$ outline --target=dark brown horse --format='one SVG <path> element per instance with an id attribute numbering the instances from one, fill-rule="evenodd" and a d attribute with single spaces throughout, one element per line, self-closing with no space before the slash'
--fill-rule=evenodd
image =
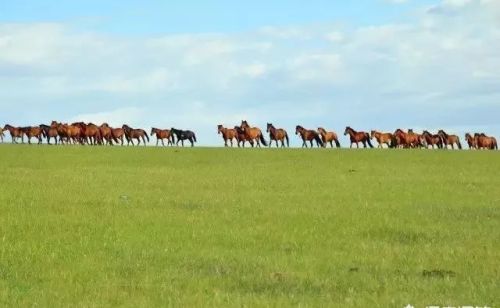
<path id="1" fill-rule="evenodd" d="M 285 147 L 285 140 L 286 142 L 286 146 L 289 147 L 289 137 L 287 132 L 283 129 L 276 129 L 273 125 L 272 123 L 267 123 L 267 131 L 270 135 L 270 139 L 269 146 L 270 148 L 274 140 L 276 144 L 276 147 L 278 147 L 278 141 L 280 141 L 282 147 Z"/>
<path id="2" fill-rule="evenodd" d="M 9 131 L 10 135 L 11 135 L 12 143 L 18 143 L 17 139 L 20 138 L 22 139 L 23 135 L 23 131 L 19 127 L 15 127 L 9 124 L 6 124 L 3 129 L 5 132 L 5 130 Z"/>
<path id="3" fill-rule="evenodd" d="M 238 145 L 239 148 L 241 143 L 243 148 L 244 146 L 245 148 L 245 142 L 249 141 L 248 142 L 252 145 L 250 146 L 254 147 L 254 142 L 251 138 L 250 140 L 245 133 L 244 129 L 239 126 L 235 126 L 234 129 L 236 132 L 236 137 Z"/>
<path id="4" fill-rule="evenodd" d="M 165 146 L 164 141 L 164 139 L 167 139 L 167 145 L 169 145 L 173 146 L 175 141 L 174 136 L 175 135 L 171 134 L 171 131 L 167 129 L 162 129 L 154 128 L 154 126 L 151 130 L 151 136 L 156 135 L 157 140 L 156 145 L 157 147 L 160 140 L 161 140 L 162 145 Z"/>
<path id="5" fill-rule="evenodd" d="M 470 150 L 477 149 L 477 145 L 476 138 L 469 133 L 466 133 L 465 135 L 465 139 L 468 145 Z"/>
<path id="6" fill-rule="evenodd" d="M 225 128 L 223 125 L 219 124 L 217 127 L 218 131 L 218 134 L 221 134 L 223 138 L 225 147 L 228 147 L 227 141 L 229 140 L 231 145 L 232 148 L 233 146 L 233 139 L 236 139 L 239 147 L 238 134 L 236 129 Z"/>
<path id="7" fill-rule="evenodd" d="M 267 143 L 260 129 L 256 127 L 251 127 L 246 120 L 243 120 L 240 126 L 244 132 L 247 140 L 255 140 L 258 147 L 261 147 L 261 142 L 263 146 L 267 146 Z M 253 142 L 252 144 L 251 142 L 252 146 L 253 148 Z"/>
<path id="8" fill-rule="evenodd" d="M 334 132 L 333 131 L 331 132 L 325 131 L 327 130 L 322 127 L 318 127 L 318 129 L 317 129 L 322 139 L 323 145 L 323 147 L 327 147 L 328 144 L 328 142 L 333 149 L 333 142 L 335 142 L 336 147 L 339 148 L 341 147 L 338 137 L 338 135 Z"/>
<path id="9" fill-rule="evenodd" d="M 371 149 L 373 146 L 371 143 L 370 139 L 370 135 L 366 132 L 358 132 L 348 126 L 344 131 L 344 135 L 349 135 L 350 139 L 350 148 L 352 148 L 355 143 L 358 149 L 359 147 L 359 143 L 361 142 L 366 149 L 368 143 Z"/>
<path id="10" fill-rule="evenodd" d="M 140 145 L 141 137 L 143 142 L 144 146 L 146 146 L 146 138 L 149 143 L 149 137 L 144 129 L 134 129 L 130 127 L 127 125 L 123 125 L 122 128 L 124 131 L 125 136 L 127 140 L 127 142 L 128 146 L 131 142 L 134 147 L 134 144 L 133 139 L 137 139 L 138 143 L 138 145 Z"/>
<path id="11" fill-rule="evenodd" d="M 375 130 L 372 130 L 370 135 L 371 139 L 375 138 L 377 140 L 378 144 L 378 148 L 383 148 L 383 145 L 385 144 L 388 146 L 386 147 L 391 147 L 391 143 L 393 139 L 393 134 L 389 133 L 382 133 Z"/>
<path id="12" fill-rule="evenodd" d="M 484 133 L 480 134 L 476 133 L 475 136 L 477 147 L 479 149 L 497 150 L 498 148 L 497 142 L 496 138 L 487 136 Z"/>
<path id="13" fill-rule="evenodd" d="M 449 135 L 443 130 L 439 130 L 438 133 L 438 135 L 442 138 L 443 142 L 443 148 L 446 149 L 449 147 L 447 146 L 451 146 L 452 149 L 455 149 L 455 143 L 458 147 L 458 149 L 462 149 L 462 145 L 461 145 L 459 137 L 456 135 Z"/>
<path id="14" fill-rule="evenodd" d="M 428 149 L 429 147 L 433 149 L 436 147 L 439 149 L 442 149 L 443 147 L 443 141 L 440 135 L 436 134 L 434 135 L 429 132 L 430 131 L 424 130 L 422 136 L 427 146 Z"/>
<path id="15" fill-rule="evenodd" d="M 314 130 L 310 130 L 306 129 L 299 125 L 297 125 L 295 134 L 300 136 L 303 141 L 302 147 L 308 147 L 306 142 L 309 141 L 311 148 L 313 148 L 313 141 L 316 141 L 316 145 L 319 147 L 323 147 L 323 142 L 321 139 L 319 133 Z"/>

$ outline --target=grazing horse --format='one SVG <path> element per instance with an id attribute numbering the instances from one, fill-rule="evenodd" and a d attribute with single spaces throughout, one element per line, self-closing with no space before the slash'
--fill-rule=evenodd
<path id="1" fill-rule="evenodd" d="M 11 136 L 12 142 L 13 143 L 18 143 L 17 139 L 23 137 L 23 131 L 18 127 L 14 127 L 8 124 L 6 124 L 3 129 L 4 131 L 7 130 L 8 130 Z"/>
<path id="2" fill-rule="evenodd" d="M 303 142 L 302 147 L 308 147 L 306 142 L 309 141 L 310 143 L 311 148 L 313 148 L 313 140 L 316 141 L 316 145 L 319 147 L 323 147 L 324 146 L 319 134 L 314 130 L 308 130 L 299 125 L 297 125 L 295 134 L 300 136 L 302 138 Z"/>
<path id="3" fill-rule="evenodd" d="M 382 133 L 375 130 L 372 130 L 370 135 L 371 139 L 375 138 L 377 140 L 378 144 L 378 148 L 383 148 L 383 145 L 385 144 L 388 146 L 386 147 L 391 147 L 391 143 L 393 139 L 393 134 L 389 133 Z"/>
<path id="4" fill-rule="evenodd" d="M 50 140 L 52 138 L 54 138 L 56 146 L 58 142 L 57 138 L 58 136 L 57 128 L 52 127 L 47 125 L 41 124 L 40 127 L 43 131 L 44 136 L 46 137 L 47 141 L 48 144 L 51 145 Z"/>
<path id="5" fill-rule="evenodd" d="M 442 138 L 444 147 L 442 148 L 447 149 L 449 145 L 453 149 L 455 149 L 455 143 L 458 147 L 458 149 L 462 149 L 462 147 L 458 136 L 456 135 L 449 135 L 443 130 L 439 130 L 438 133 L 438 135 Z"/>
<path id="6" fill-rule="evenodd" d="M 232 148 L 233 146 L 233 139 L 236 139 L 238 143 L 238 147 L 239 146 L 238 133 L 236 129 L 232 129 L 226 128 L 222 125 L 220 124 L 217 126 L 218 130 L 218 134 L 222 134 L 222 135 L 224 142 L 224 146 L 227 147 L 228 147 L 227 141 L 229 140 Z"/>
<path id="7" fill-rule="evenodd" d="M 443 141 L 439 134 L 434 135 L 429 132 L 430 131 L 424 130 L 422 136 L 428 148 L 434 149 L 436 146 L 438 149 L 442 149 L 443 147 Z"/>
<path id="8" fill-rule="evenodd" d="M 368 143 L 371 149 L 373 146 L 371 143 L 370 139 L 370 135 L 366 132 L 358 132 L 348 126 L 344 131 L 344 135 L 349 135 L 350 137 L 350 143 L 351 141 L 350 148 L 352 148 L 354 143 L 355 145 L 356 143 L 357 148 L 359 148 L 359 142 L 361 142 L 366 149 Z"/>
<path id="9" fill-rule="evenodd" d="M 153 127 L 151 131 L 151 135 L 152 137 L 155 133 L 157 140 L 156 145 L 157 147 L 160 140 L 161 140 L 163 146 L 165 146 L 164 141 L 164 139 L 167 139 L 167 145 L 173 145 L 175 141 L 173 134 L 171 134 L 171 131 L 166 129 L 164 130 L 156 128 Z"/>
<path id="10" fill-rule="evenodd" d="M 466 133 L 465 135 L 465 139 L 468 145 L 470 150 L 475 149 L 477 149 L 477 142 L 476 138 L 469 133 Z"/>
<path id="11" fill-rule="evenodd" d="M 278 147 L 278 141 L 280 141 L 282 147 L 285 147 L 285 139 L 286 141 L 286 146 L 289 147 L 289 137 L 287 132 L 283 129 L 276 129 L 273 125 L 272 123 L 267 123 L 267 131 L 270 135 L 270 139 L 269 146 L 270 148 L 274 140 L 276 144 L 276 147 Z"/>
<path id="12" fill-rule="evenodd" d="M 144 146 L 146 146 L 146 138 L 149 143 L 149 137 L 144 129 L 134 129 L 125 124 L 121 127 L 124 131 L 125 136 L 127 140 L 127 144 L 128 146 L 131 142 L 134 147 L 134 144 L 133 139 L 137 139 L 138 143 L 137 145 L 140 145 L 141 137 L 143 142 Z"/>
<path id="13" fill-rule="evenodd" d="M 323 142 L 323 146 L 326 147 L 327 147 L 328 142 L 330 144 L 333 149 L 333 142 L 335 142 L 337 148 L 340 148 L 341 146 L 336 133 L 334 132 L 328 132 L 322 127 L 318 127 L 318 131 L 321 136 Z"/>
<path id="14" fill-rule="evenodd" d="M 498 149 L 496 138 L 486 136 L 484 133 L 480 134 L 476 133 L 475 135 L 475 139 L 477 143 L 477 148 L 480 149 L 486 149 L 493 150 Z"/>
<path id="15" fill-rule="evenodd" d="M 243 129 L 239 126 L 235 126 L 234 129 L 236 132 L 236 137 L 238 145 L 238 147 L 240 147 L 240 143 L 242 143 L 242 147 L 245 147 L 245 142 L 247 141 L 252 145 L 250 146 L 254 147 L 254 142 L 251 138 L 250 140 L 245 133 L 244 129 Z"/>
<path id="16" fill-rule="evenodd" d="M 257 146 L 260 147 L 262 142 L 262 145 L 267 146 L 267 143 L 260 129 L 256 127 L 250 127 L 250 126 L 246 120 L 243 120 L 240 126 L 243 130 L 245 134 L 247 140 L 256 140 Z M 252 146 L 253 148 L 253 144 L 251 142 Z"/>
<path id="17" fill-rule="evenodd" d="M 42 137 L 45 137 L 44 132 L 42 128 L 38 126 L 34 126 L 36 127 L 26 127 L 22 129 L 23 132 L 26 136 L 28 140 L 28 144 L 31 144 L 31 138 L 35 137 L 36 138 L 38 139 L 38 144 L 41 144 L 42 142 Z"/>
<path id="18" fill-rule="evenodd" d="M 180 141 L 182 145 L 184 148 L 184 140 L 186 140 L 190 141 L 191 145 L 191 147 L 194 147 L 194 143 L 198 141 L 197 140 L 194 132 L 189 130 L 183 131 L 185 130 L 180 130 L 173 128 L 171 128 L 171 133 L 175 135 L 177 137 L 177 141 L 176 145 L 178 146 L 178 144 Z"/>

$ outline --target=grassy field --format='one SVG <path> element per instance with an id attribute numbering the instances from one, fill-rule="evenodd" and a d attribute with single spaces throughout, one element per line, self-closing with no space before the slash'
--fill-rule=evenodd
<path id="1" fill-rule="evenodd" d="M 269 306 L 402 307 L 410 303 L 418 308 L 427 305 L 473 305 L 499 307 L 500 297 L 500 152 L 457 151 L 311 150 L 168 149 L 158 148 L 13 146 L 2 145 L 0 151 L 0 306 L 7 306 L 244 306 Z"/>

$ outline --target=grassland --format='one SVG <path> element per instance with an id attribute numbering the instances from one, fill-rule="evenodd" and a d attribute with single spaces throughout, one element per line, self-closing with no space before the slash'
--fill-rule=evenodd
<path id="1" fill-rule="evenodd" d="M 473 305 L 498 307 L 500 301 L 500 152 L 341 150 L 274 150 L 129 148 L 22 146 L 2 145 L 0 152 L 0 306 L 273 306 L 402 307 L 410 302 L 418 308 L 427 305 Z"/>

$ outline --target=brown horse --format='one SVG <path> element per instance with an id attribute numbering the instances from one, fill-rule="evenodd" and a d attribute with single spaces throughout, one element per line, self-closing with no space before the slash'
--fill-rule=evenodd
<path id="1" fill-rule="evenodd" d="M 421 145 L 421 140 L 420 135 L 414 133 L 412 129 L 410 129 L 407 133 L 400 129 L 398 129 L 394 132 L 393 137 L 394 135 L 392 147 L 413 148 L 415 148 Z"/>
<path id="2" fill-rule="evenodd" d="M 57 146 L 58 141 L 57 136 L 58 138 L 58 133 L 56 128 L 46 125 L 42 124 L 41 123 L 40 127 L 43 131 L 43 133 L 47 140 L 48 145 L 51 145 L 50 140 L 53 137 Z"/>
<path id="3" fill-rule="evenodd" d="M 348 126 L 344 131 L 344 135 L 349 135 L 350 137 L 350 143 L 351 141 L 350 148 L 352 148 L 354 143 L 355 145 L 356 143 L 357 148 L 359 148 L 359 142 L 361 142 L 366 149 L 368 143 L 371 149 L 373 146 L 371 143 L 370 139 L 370 135 L 366 132 L 358 132 Z"/>
<path id="4" fill-rule="evenodd" d="M 391 147 L 391 143 L 393 139 L 393 134 L 389 133 L 382 133 L 375 130 L 372 130 L 370 135 L 371 139 L 375 138 L 377 140 L 378 144 L 378 148 L 383 148 L 383 145 L 385 144 L 388 146 L 386 147 Z"/>
<path id="5" fill-rule="evenodd" d="M 306 142 L 309 141 L 310 143 L 311 148 L 313 148 L 313 141 L 316 141 L 316 145 L 319 147 L 323 147 L 323 142 L 321 139 L 319 134 L 314 130 L 308 130 L 299 125 L 297 125 L 295 134 L 300 136 L 303 141 L 302 147 L 308 147 Z"/>
<path id="6" fill-rule="evenodd" d="M 23 137 L 23 130 L 22 132 L 21 128 L 12 126 L 10 124 L 6 124 L 3 129 L 5 132 L 5 130 L 9 131 L 10 135 L 11 135 L 12 143 L 18 143 L 17 139 Z"/>
<path id="7" fill-rule="evenodd" d="M 174 136 L 175 135 L 171 134 L 171 131 L 167 129 L 161 130 L 163 129 L 154 128 L 154 126 L 151 130 L 151 135 L 152 137 L 155 133 L 157 140 L 156 145 L 157 147 L 160 140 L 161 140 L 162 145 L 165 146 L 164 141 L 164 139 L 167 139 L 167 145 L 169 145 L 173 146 L 175 141 Z"/>
<path id="8" fill-rule="evenodd" d="M 286 141 L 286 146 L 289 147 L 289 137 L 287 132 L 283 129 L 276 129 L 273 125 L 272 123 L 267 123 L 267 131 L 270 135 L 270 139 L 269 146 L 270 148 L 274 140 L 276 144 L 276 147 L 278 147 L 278 141 L 280 141 L 282 147 L 285 147 L 285 139 Z"/>
<path id="9" fill-rule="evenodd" d="M 146 146 L 146 138 L 149 143 L 149 137 L 146 132 L 142 129 L 134 129 L 130 127 L 127 125 L 123 125 L 122 128 L 124 131 L 125 136 L 127 140 L 127 142 L 128 146 L 131 142 L 134 147 L 134 144 L 133 139 L 137 139 L 138 143 L 138 145 L 140 145 L 141 137 L 143 142 L 144 146 Z"/>
<path id="10" fill-rule="evenodd" d="M 218 130 L 218 134 L 221 134 L 223 138 L 225 147 L 228 147 L 227 141 L 229 140 L 231 145 L 232 148 L 233 146 L 233 139 L 236 139 L 239 147 L 238 134 L 236 129 L 225 128 L 223 125 L 220 124 L 217 126 Z"/>
<path id="11" fill-rule="evenodd" d="M 480 134 L 476 133 L 475 135 L 475 139 L 477 143 L 477 148 L 480 149 L 486 149 L 493 150 L 498 149 L 497 141 L 496 138 L 486 136 L 484 133 Z"/>
<path id="12" fill-rule="evenodd" d="M 243 148 L 244 146 L 245 148 L 245 142 L 249 141 L 248 142 L 252 145 L 250 146 L 254 147 L 254 142 L 251 138 L 250 140 L 245 133 L 244 129 L 239 126 L 235 126 L 234 129 L 235 130 L 237 134 L 236 137 L 238 145 L 239 148 L 241 143 Z"/>
<path id="13" fill-rule="evenodd" d="M 113 138 L 112 129 L 107 123 L 103 123 L 102 125 L 98 127 L 100 132 L 100 138 L 104 141 L 106 141 L 108 145 L 113 145 Z"/>
<path id="14" fill-rule="evenodd" d="M 469 133 L 466 133 L 465 135 L 465 139 L 469 147 L 469 149 L 477 149 L 477 142 L 476 138 Z"/>
<path id="15" fill-rule="evenodd" d="M 442 138 L 443 142 L 443 148 L 446 149 L 449 147 L 447 146 L 451 146 L 452 149 L 455 149 L 455 143 L 458 147 L 458 149 L 462 149 L 462 148 L 459 137 L 456 135 L 449 135 L 443 130 L 439 130 L 438 133 L 438 135 Z"/>
<path id="16" fill-rule="evenodd" d="M 35 137 L 36 138 L 38 139 L 38 144 L 41 144 L 42 142 L 42 137 L 44 137 L 44 132 L 42 128 L 38 126 L 33 127 L 29 126 L 31 127 L 26 127 L 22 128 L 23 134 L 26 135 L 26 136 L 28 140 L 28 144 L 31 144 L 31 138 Z"/>
<path id="17" fill-rule="evenodd" d="M 333 149 L 333 142 L 335 142 L 336 147 L 339 148 L 341 147 L 337 134 L 334 132 L 328 132 L 322 127 L 318 127 L 318 131 L 321 136 L 324 148 L 325 147 L 327 147 L 328 142 Z"/>
<path id="18" fill-rule="evenodd" d="M 430 131 L 424 130 L 422 136 L 427 146 L 428 149 L 429 147 L 433 149 L 436 147 L 439 149 L 442 149 L 443 147 L 443 142 L 442 138 L 438 135 L 434 135 L 429 132 Z"/>
<path id="19" fill-rule="evenodd" d="M 263 146 L 267 146 L 267 143 L 260 129 L 256 127 L 251 127 L 246 120 L 243 120 L 240 126 L 242 130 L 243 130 L 247 140 L 255 140 L 258 147 L 261 147 L 261 142 Z M 253 148 L 253 142 L 252 144 L 251 142 L 252 146 Z"/>

